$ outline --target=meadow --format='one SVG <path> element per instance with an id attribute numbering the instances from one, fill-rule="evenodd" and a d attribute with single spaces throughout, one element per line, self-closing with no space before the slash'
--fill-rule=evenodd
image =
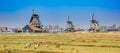
<path id="1" fill-rule="evenodd" d="M 70 33 L 60 33 L 56 34 L 48 33 L 18 33 L 0 34 L 0 53 L 120 53 L 120 32 L 100 32 L 96 33 L 92 32 L 74 32 Z M 36 50 L 34 47 L 35 43 L 40 43 L 40 48 L 39 46 Z M 29 43 L 31 43 L 31 47 L 27 48 L 25 48 L 25 45 Z M 60 45 L 59 46 L 57 49 L 56 45 Z M 49 46 L 46 46 L 47 45 Z"/>

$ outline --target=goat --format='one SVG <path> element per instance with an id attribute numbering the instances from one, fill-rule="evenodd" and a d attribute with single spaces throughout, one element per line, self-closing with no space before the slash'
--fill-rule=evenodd
<path id="1" fill-rule="evenodd" d="M 35 49 L 37 49 L 40 45 L 40 43 L 36 43 L 35 46 L 34 50 Z"/>
<path id="2" fill-rule="evenodd" d="M 49 47 L 49 44 L 44 45 L 47 47 Z"/>
<path id="3" fill-rule="evenodd" d="M 27 48 L 31 46 L 31 43 L 27 43 L 29 44 L 26 44 L 25 48 Z"/>

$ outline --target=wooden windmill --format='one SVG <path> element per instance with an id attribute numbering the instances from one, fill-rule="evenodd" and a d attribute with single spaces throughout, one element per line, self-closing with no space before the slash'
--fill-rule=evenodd
<path id="1" fill-rule="evenodd" d="M 42 32 L 43 30 L 42 25 L 39 19 L 39 15 L 34 13 L 34 9 L 33 8 L 33 13 L 28 25 L 26 25 L 23 29 L 22 28 L 23 32 Z"/>
<path id="2" fill-rule="evenodd" d="M 73 32 L 75 31 L 74 28 L 72 21 L 70 21 L 70 17 L 68 15 L 67 25 L 67 29 L 64 31 Z"/>
<path id="3" fill-rule="evenodd" d="M 94 19 L 94 14 L 93 12 L 91 23 L 91 28 L 88 30 L 96 32 L 99 31 L 99 25 L 98 21 Z"/>
<path id="4" fill-rule="evenodd" d="M 40 23 L 38 14 L 36 14 L 35 15 L 34 10 L 33 8 L 33 13 L 31 19 L 29 23 L 32 25 L 36 26 L 34 27 L 42 28 L 41 23 Z"/>

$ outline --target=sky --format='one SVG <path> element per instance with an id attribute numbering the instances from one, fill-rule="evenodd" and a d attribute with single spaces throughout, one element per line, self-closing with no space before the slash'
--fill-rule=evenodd
<path id="1" fill-rule="evenodd" d="M 32 15 L 32 11 L 33 7 L 35 9 L 35 13 L 39 15 L 39 18 L 42 24 L 42 25 L 46 26 L 44 25 L 59 25 L 60 27 L 64 27 L 66 26 L 67 16 L 69 16 L 71 21 L 72 21 L 74 25 L 76 25 L 80 26 L 80 28 L 88 29 L 90 26 L 90 22 L 93 12 L 94 14 L 94 16 L 96 20 L 98 20 L 100 26 L 110 26 L 114 24 L 117 24 L 115 25 L 120 26 L 120 22 L 119 24 L 120 18 L 120 1 L 118 0 L 0 0 L 0 27 L 5 27 L 16 28 L 23 27 L 28 24 L 29 24 L 30 19 Z"/>

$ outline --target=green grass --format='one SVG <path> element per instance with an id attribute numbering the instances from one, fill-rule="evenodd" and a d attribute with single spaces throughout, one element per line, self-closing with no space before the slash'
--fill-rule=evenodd
<path id="1" fill-rule="evenodd" d="M 76 32 L 74 33 L 60 33 L 56 34 L 44 33 L 32 33 L 28 34 L 24 33 L 8 34 L 0 34 L 0 53 L 120 53 L 120 32 L 106 33 L 108 32 L 104 33 L 95 33 L 89 32 L 91 33 L 86 32 L 82 33 L 83 32 Z M 41 46 L 39 48 L 35 49 L 34 48 L 34 43 L 37 42 L 41 42 Z M 32 46 L 29 48 L 24 48 L 26 43 L 32 43 Z M 60 44 L 60 48 L 56 48 L 55 46 L 56 44 Z M 48 43 L 49 45 L 49 47 L 46 47 L 45 44 Z"/>

